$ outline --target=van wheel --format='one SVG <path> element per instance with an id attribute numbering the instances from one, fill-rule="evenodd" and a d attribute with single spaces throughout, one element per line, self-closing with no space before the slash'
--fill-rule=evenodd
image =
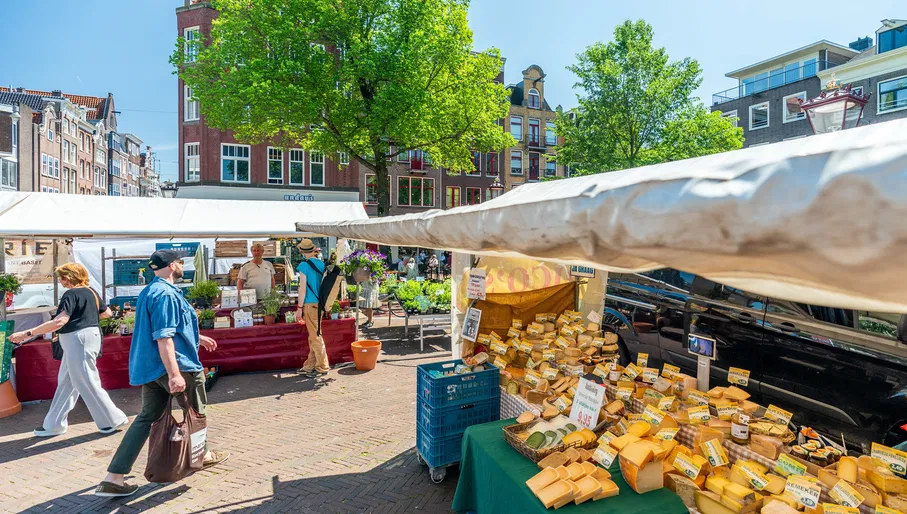
<path id="1" fill-rule="evenodd" d="M 903 421 L 900 421 L 890 428 L 884 435 L 883 444 L 886 446 L 893 447 L 901 443 L 907 442 L 907 433 L 900 427 L 907 422 Z"/>

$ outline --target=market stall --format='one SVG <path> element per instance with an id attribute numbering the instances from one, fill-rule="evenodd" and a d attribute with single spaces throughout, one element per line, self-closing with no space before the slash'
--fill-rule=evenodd
<path id="1" fill-rule="evenodd" d="M 304 237 L 294 228 L 294 222 L 302 218 L 320 222 L 337 222 L 367 218 L 361 204 L 333 202 L 310 203 L 96 197 L 34 193 L 0 193 L 0 244 L 3 238 L 73 238 L 77 247 L 80 241 L 91 241 L 87 246 L 99 246 L 98 240 L 146 239 L 167 241 L 244 240 Z M 219 350 L 211 354 L 202 353 L 203 364 L 218 367 L 222 373 L 299 368 L 307 355 L 307 327 L 301 322 L 235 328 L 236 321 L 227 317 L 227 328 L 202 331 L 219 341 Z M 56 372 L 59 362 L 52 360 L 49 341 L 39 339 L 17 349 L 15 359 L 17 384 L 21 400 L 50 399 L 56 386 Z M 127 362 L 130 337 L 115 334 L 105 337 L 103 356 L 97 361 L 103 384 L 106 388 L 125 387 L 128 383 Z M 350 345 L 357 337 L 355 319 L 324 320 L 323 332 L 331 363 L 352 361 Z M 93 286 L 98 287 L 96 274 Z"/>
<path id="2" fill-rule="evenodd" d="M 454 251 L 454 280 L 468 281 L 477 256 L 524 258 L 607 271 L 633 272 L 670 267 L 751 292 L 803 303 L 889 312 L 907 313 L 907 271 L 902 264 L 907 244 L 907 228 L 901 221 L 907 213 L 907 121 L 896 121 L 837 133 L 620 172 L 524 186 L 481 205 L 333 225 L 298 222 L 299 230 L 389 245 L 428 247 Z M 589 350 L 576 333 L 596 339 L 596 321 L 574 310 L 534 321 L 555 324 L 527 331 L 523 319 L 512 319 L 506 334 L 486 335 L 499 344 L 482 355 L 470 355 L 477 345 L 464 343 L 459 371 L 467 377 L 491 365 L 501 368 L 501 383 L 520 394 L 502 394 L 502 404 L 520 400 L 539 406 L 516 419 L 465 428 L 460 466 L 462 471 L 455 510 L 510 511 L 512 497 L 525 497 L 525 510 L 553 506 L 582 511 L 590 500 L 602 512 L 652 512 L 650 502 L 672 490 L 678 499 L 691 511 L 712 514 L 821 512 L 907 512 L 907 454 L 874 443 L 871 455 L 860 456 L 806 427 L 791 426 L 791 412 L 750 401 L 748 372 L 734 369 L 729 382 L 699 389 L 703 382 L 669 367 L 654 369 L 643 359 L 622 366 L 607 358 L 590 368 L 566 363 Z M 452 313 L 455 331 L 470 342 L 490 327 L 467 309 Z M 689 342 L 689 349 L 708 361 L 710 342 L 702 339 Z M 528 379 L 533 368 L 551 375 Z M 607 328 L 598 336 L 609 344 Z M 541 351 L 541 363 L 531 357 Z"/>

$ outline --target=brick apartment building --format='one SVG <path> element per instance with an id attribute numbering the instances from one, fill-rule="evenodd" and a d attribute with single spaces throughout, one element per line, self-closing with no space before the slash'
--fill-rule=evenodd
<path id="1" fill-rule="evenodd" d="M 744 147 L 755 146 L 813 135 L 809 123 L 799 108 L 798 99 L 805 100 L 818 96 L 828 82 L 834 79 L 858 92 L 871 96 L 864 109 L 861 125 L 878 123 L 907 116 L 907 20 L 883 20 L 882 25 L 875 33 L 875 46 L 871 37 L 861 38 L 846 46 L 823 40 L 730 72 L 726 76 L 738 80 L 738 86 L 712 96 L 712 110 L 721 111 L 724 116 L 735 117 L 743 130 L 745 139 Z"/>

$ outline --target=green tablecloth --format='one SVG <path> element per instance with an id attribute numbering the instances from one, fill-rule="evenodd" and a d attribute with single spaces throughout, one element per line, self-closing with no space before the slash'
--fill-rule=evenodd
<path id="1" fill-rule="evenodd" d="M 463 437 L 459 479 L 452 507 L 457 512 L 474 511 L 479 514 L 508 512 L 531 513 L 547 513 L 543 505 L 526 486 L 525 482 L 539 471 L 537 465 L 512 448 L 504 439 L 502 427 L 514 423 L 514 418 L 469 427 Z M 642 513 L 675 514 L 688 514 L 688 510 L 678 496 L 667 488 L 642 495 L 635 493 L 623 479 L 619 471 L 619 467 L 616 462 L 611 469 L 612 479 L 620 489 L 620 495 L 594 502 L 588 501 L 578 506 L 570 504 L 557 511 L 568 514 L 597 513 L 631 514 Z"/>

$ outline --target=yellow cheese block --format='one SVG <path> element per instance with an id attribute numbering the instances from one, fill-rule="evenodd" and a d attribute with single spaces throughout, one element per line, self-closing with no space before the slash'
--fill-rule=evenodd
<path id="1" fill-rule="evenodd" d="M 663 418 L 661 423 L 656 427 L 649 432 L 652 434 L 656 434 L 660 431 L 664 429 L 671 428 L 679 428 L 678 424 L 675 418 L 672 415 L 668 415 Z"/>
<path id="2" fill-rule="evenodd" d="M 564 480 L 559 480 L 544 488 L 536 495 L 546 508 L 552 508 L 557 504 L 568 498 L 571 502 L 574 497 L 574 490 L 570 483 Z"/>
<path id="3" fill-rule="evenodd" d="M 783 443 L 780 439 L 773 437 L 755 434 L 750 434 L 750 449 L 754 452 L 771 460 L 776 461 L 782 450 Z"/>
<path id="4" fill-rule="evenodd" d="M 620 451 L 626 446 L 631 443 L 640 440 L 640 437 L 629 433 L 611 440 L 609 444 L 616 449 Z"/>
<path id="5" fill-rule="evenodd" d="M 712 398 L 721 398 L 726 390 L 728 389 L 724 387 L 714 387 L 708 391 L 708 395 Z"/>
<path id="6" fill-rule="evenodd" d="M 781 494 L 784 492 L 786 484 L 786 480 L 780 476 L 772 474 L 765 475 L 769 481 L 763 490 L 772 494 Z"/>
<path id="7" fill-rule="evenodd" d="M 741 465 L 745 464 L 749 467 L 758 471 L 763 474 L 767 473 L 769 471 L 767 467 L 760 463 L 755 461 L 749 460 L 744 460 L 740 463 Z"/>
<path id="8" fill-rule="evenodd" d="M 826 488 L 830 489 L 834 487 L 840 479 L 836 471 L 824 468 L 819 468 L 817 476 L 819 480 Z"/>
<path id="9" fill-rule="evenodd" d="M 627 433 L 635 435 L 640 438 L 646 437 L 649 433 L 652 427 L 652 426 L 644 421 L 638 421 L 631 424 L 628 428 Z"/>
<path id="10" fill-rule="evenodd" d="M 678 445 L 674 447 L 668 455 L 664 462 L 672 466 L 673 469 L 673 463 L 678 453 L 681 453 L 688 456 L 692 456 L 692 451 L 687 447 L 683 445 Z"/>
<path id="11" fill-rule="evenodd" d="M 669 456 L 679 444 L 674 438 L 670 440 L 659 441 L 659 443 L 664 449 Z"/>
<path id="12" fill-rule="evenodd" d="M 664 484 L 661 465 L 655 463 L 642 467 L 637 466 L 627 459 L 623 457 L 619 457 L 620 469 L 625 480 L 636 493 L 643 494 L 655 490 L 663 488 Z"/>
<path id="13" fill-rule="evenodd" d="M 738 514 L 724 505 L 720 501 L 720 496 L 710 492 L 698 491 L 696 494 L 696 508 L 703 514 Z"/>
<path id="14" fill-rule="evenodd" d="M 605 411 L 612 415 L 616 415 L 621 412 L 624 408 L 624 403 L 620 400 L 616 400 L 605 406 Z"/>
<path id="15" fill-rule="evenodd" d="M 701 490 L 699 486 L 687 477 L 679 474 L 672 473 L 664 475 L 664 481 L 665 487 L 678 495 L 687 507 L 695 507 L 695 493 Z"/>
<path id="16" fill-rule="evenodd" d="M 755 500 L 755 492 L 749 488 L 733 482 L 725 486 L 723 494 L 742 503 L 749 503 Z"/>
<path id="17" fill-rule="evenodd" d="M 588 474 L 597 480 L 601 481 L 606 480 L 611 480 L 611 474 L 606 470 L 600 467 L 596 466 L 595 472 Z"/>
<path id="18" fill-rule="evenodd" d="M 759 409 L 759 404 L 755 403 L 748 400 L 744 400 L 740 405 L 741 408 L 745 414 L 752 415 L 755 411 Z"/>
<path id="19" fill-rule="evenodd" d="M 867 482 L 860 481 L 852 486 L 864 497 L 863 504 L 867 505 L 872 508 L 874 508 L 878 505 L 883 504 L 883 499 L 876 488 Z M 890 498 L 897 496 L 891 494 Z M 906 509 L 896 509 L 903 511 Z"/>
<path id="20" fill-rule="evenodd" d="M 714 418 L 711 418 L 708 423 L 708 427 L 720 432 L 721 432 L 724 438 L 730 438 L 731 427 L 731 423 L 729 421 L 725 421 Z"/>
<path id="21" fill-rule="evenodd" d="M 585 476 L 591 476 L 595 474 L 600 468 L 595 464 L 591 461 L 585 461 L 581 464 L 585 474 Z"/>
<path id="22" fill-rule="evenodd" d="M 555 469 L 558 474 L 558 478 L 561 480 L 568 480 L 570 475 L 566 467 L 567 466 L 561 465 L 563 466 L 559 466 Z"/>
<path id="23" fill-rule="evenodd" d="M 556 468 L 564 465 L 569 464 L 569 458 L 565 457 L 562 452 L 555 452 L 540 460 L 537 464 L 540 469 L 543 469 L 547 467 Z"/>
<path id="24" fill-rule="evenodd" d="M 716 439 L 723 442 L 724 440 L 724 436 L 722 432 L 718 430 L 704 426 L 700 426 L 694 440 L 693 448 L 697 449 L 704 443 L 710 440 Z"/>
<path id="25" fill-rule="evenodd" d="M 837 476 L 851 484 L 857 483 L 858 473 L 858 467 L 856 458 L 847 456 L 843 456 L 839 461 L 837 465 Z"/>
<path id="26" fill-rule="evenodd" d="M 748 477 L 743 473 L 739 465 L 735 463 L 732 467 L 728 478 L 732 483 L 740 485 L 748 488 L 750 485 L 750 481 Z"/>
<path id="27" fill-rule="evenodd" d="M 722 495 L 724 491 L 725 486 L 731 482 L 727 479 L 716 475 L 712 475 L 707 478 L 705 485 L 706 489 L 718 495 Z"/>
<path id="28" fill-rule="evenodd" d="M 652 450 L 653 456 L 652 460 L 655 462 L 663 461 L 668 454 L 669 453 L 667 449 L 656 441 L 642 440 L 641 442 L 648 444 Z"/>
<path id="29" fill-rule="evenodd" d="M 743 390 L 735 386 L 730 386 L 724 391 L 723 398 L 725 398 L 733 401 L 742 402 L 750 398 L 750 394 Z"/>
<path id="30" fill-rule="evenodd" d="M 786 504 L 791 507 L 796 508 L 798 505 L 798 501 L 793 497 L 789 495 L 786 492 L 782 494 L 774 494 L 770 495 L 767 499 L 782 502 Z"/>
<path id="31" fill-rule="evenodd" d="M 653 460 L 654 455 L 653 452 L 652 443 L 647 441 L 639 440 L 626 445 L 620 452 L 621 458 L 627 460 L 636 466 L 641 468 Z"/>
<path id="32" fill-rule="evenodd" d="M 569 474 L 569 479 L 572 481 L 576 481 L 580 479 L 586 475 L 585 469 L 583 467 L 579 462 L 574 462 L 566 466 Z"/>
<path id="33" fill-rule="evenodd" d="M 897 510 L 901 512 L 907 512 L 907 496 L 893 495 L 885 495 L 884 500 L 884 506 Z M 868 500 L 863 501 L 868 505 L 870 504 Z M 859 491 L 863 494 L 862 490 Z"/>
<path id="34" fill-rule="evenodd" d="M 579 453 L 576 449 L 572 448 L 567 448 L 562 452 L 564 456 L 568 458 L 570 464 L 578 461 L 580 457 Z"/>
<path id="35" fill-rule="evenodd" d="M 730 509 L 736 513 L 742 513 L 744 509 L 745 505 L 741 502 L 737 501 L 736 499 L 732 498 L 727 495 L 722 495 L 720 498 L 720 503 Z"/>
<path id="36" fill-rule="evenodd" d="M 576 482 L 576 484 L 580 490 L 579 494 L 573 499 L 574 503 L 578 505 L 595 497 L 601 492 L 602 488 L 600 483 L 592 477 L 587 476 Z"/>
<path id="37" fill-rule="evenodd" d="M 554 468 L 549 467 L 542 470 L 537 474 L 528 480 L 526 482 L 527 487 L 537 496 L 543 489 L 560 479 L 558 473 Z"/>
<path id="38" fill-rule="evenodd" d="M 599 483 L 602 489 L 600 493 L 592 501 L 597 501 L 606 498 L 618 495 L 619 493 L 619 488 L 614 482 L 609 479 L 600 479 Z"/>
<path id="39" fill-rule="evenodd" d="M 903 494 L 907 493 L 907 480 L 899 478 L 893 475 L 887 467 L 878 467 L 868 471 L 867 474 L 868 481 L 881 492 L 899 494 Z"/>
<path id="40" fill-rule="evenodd" d="M 593 453 L 583 448 L 575 448 L 579 456 L 578 462 L 583 463 L 590 460 Z"/>
<path id="41" fill-rule="evenodd" d="M 769 499 L 761 509 L 760 514 L 798 514 L 797 510 L 785 502 L 774 499 Z"/>
<path id="42" fill-rule="evenodd" d="M 579 488 L 574 482 L 566 482 L 571 486 L 572 492 L 572 497 L 566 497 L 557 502 L 551 506 L 556 510 L 568 504 L 572 503 L 573 499 L 579 494 Z"/>

